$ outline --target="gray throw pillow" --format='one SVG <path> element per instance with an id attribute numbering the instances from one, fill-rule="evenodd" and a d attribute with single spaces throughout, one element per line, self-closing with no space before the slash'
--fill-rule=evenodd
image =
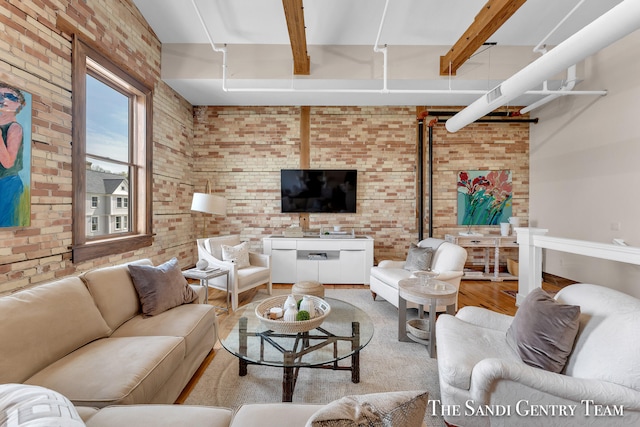
<path id="1" fill-rule="evenodd" d="M 127 265 L 141 303 L 142 313 L 146 316 L 153 316 L 161 313 L 169 309 L 186 303 L 190 303 L 196 300 L 198 296 L 188 284 L 179 267 L 176 257 L 158 267 L 139 265 Z"/>
<path id="2" fill-rule="evenodd" d="M 433 253 L 433 249 L 429 247 L 425 248 L 420 247 L 413 243 L 411 243 L 408 253 L 407 258 L 404 265 L 404 269 L 410 271 L 423 271 L 430 270 Z"/>
<path id="3" fill-rule="evenodd" d="M 507 342 L 513 350 L 517 352 L 523 362 L 528 365 L 556 373 L 562 372 L 572 350 L 579 327 L 580 307 L 578 306 L 559 303 L 539 287 L 528 295 L 518 309 L 512 323 L 506 333 Z"/>
<path id="4" fill-rule="evenodd" d="M 396 392 L 375 393 L 360 395 L 346 396 L 324 406 L 312 415 L 307 422 L 305 427 L 357 427 L 361 426 L 376 427 L 389 427 L 393 426 L 412 427 L 420 427 L 423 422 L 428 402 L 428 393 L 424 391 L 400 391 Z"/>

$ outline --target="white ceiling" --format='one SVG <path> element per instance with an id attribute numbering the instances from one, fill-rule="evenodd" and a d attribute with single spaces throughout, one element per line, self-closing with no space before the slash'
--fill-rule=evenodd
<path id="1" fill-rule="evenodd" d="M 382 88 L 383 63 L 380 54 L 373 51 L 385 7 L 385 0 L 303 0 L 308 51 L 311 58 L 311 75 L 293 76 L 290 43 L 281 0 L 194 0 L 205 22 L 209 35 L 200 21 L 192 0 L 133 0 L 163 44 L 163 80 L 194 105 L 468 105 L 480 96 L 476 94 L 438 94 L 410 93 L 410 89 L 474 89 L 487 91 L 541 55 L 532 51 L 581 0 L 528 0 L 488 41 L 498 45 L 480 49 L 477 57 L 459 70 L 457 76 L 445 77 L 438 76 L 439 57 L 445 54 L 470 25 L 487 0 L 390 0 L 378 45 L 389 47 L 389 89 L 404 89 L 407 93 L 378 93 L 350 90 Z M 582 0 L 582 5 L 546 40 L 548 45 L 555 46 L 623 0 Z M 210 40 L 218 48 L 228 45 L 226 89 L 244 87 L 243 91 L 222 90 L 222 53 L 212 51 Z M 524 96 L 513 105 L 525 105 L 536 100 L 535 96 Z M 365 76 L 357 74 L 358 65 L 374 69 Z M 415 75 L 415 67 L 425 69 L 425 75 Z M 355 52 L 364 52 L 370 57 L 357 58 Z M 206 53 L 190 53 L 202 48 L 206 46 Z"/>

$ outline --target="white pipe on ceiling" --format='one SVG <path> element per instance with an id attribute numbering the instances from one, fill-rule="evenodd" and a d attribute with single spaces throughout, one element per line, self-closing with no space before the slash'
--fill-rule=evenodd
<path id="1" fill-rule="evenodd" d="M 592 22 L 547 53 L 533 62 L 461 111 L 446 121 L 446 127 L 449 132 L 455 132 L 499 107 L 504 105 L 549 78 L 636 30 L 640 27 L 640 0 L 625 0 Z"/>
<path id="2" fill-rule="evenodd" d="M 576 72 L 576 66 L 574 63 L 567 71 L 567 80 L 558 91 L 557 93 L 550 95 L 535 102 L 523 108 L 518 112 L 521 114 L 526 114 L 534 109 L 546 104 L 551 101 L 566 94 L 561 92 L 568 92 L 572 91 L 575 85 L 577 79 Z"/>
<path id="3" fill-rule="evenodd" d="M 206 24 L 199 8 L 195 0 L 190 0 L 193 6 L 213 51 L 223 54 L 222 75 L 222 88 L 224 92 L 285 93 L 293 92 L 308 93 L 379 93 L 441 95 L 445 94 L 458 95 L 482 95 L 487 93 L 483 90 L 461 90 L 447 89 L 443 90 L 437 89 L 412 90 L 406 89 L 388 89 L 387 85 L 388 79 L 387 71 L 388 67 L 387 58 L 387 47 L 379 48 L 379 40 L 386 15 L 389 0 L 386 1 L 376 40 L 374 47 L 374 51 L 383 53 L 384 57 L 384 65 L 383 76 L 384 80 L 382 89 L 339 89 L 323 88 L 319 89 L 283 88 L 227 88 L 227 50 L 226 45 L 223 47 L 217 47 Z M 546 86 L 543 90 L 532 90 L 524 92 L 524 94 L 531 95 L 551 96 L 557 93 L 557 91 L 546 90 Z M 606 94 L 606 91 L 572 91 L 570 95 L 587 95 L 589 96 Z M 295 82 L 293 78 L 291 84 Z"/>

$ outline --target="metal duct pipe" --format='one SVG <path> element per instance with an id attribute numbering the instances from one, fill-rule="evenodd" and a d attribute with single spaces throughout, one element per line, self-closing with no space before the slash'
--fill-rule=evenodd
<path id="1" fill-rule="evenodd" d="M 604 48 L 623 37 L 640 28 L 640 0 L 625 0 L 592 22 L 547 53 L 530 64 L 460 112 L 446 122 L 446 127 L 449 132 L 455 132 L 495 109 L 507 103 L 556 74 Z"/>

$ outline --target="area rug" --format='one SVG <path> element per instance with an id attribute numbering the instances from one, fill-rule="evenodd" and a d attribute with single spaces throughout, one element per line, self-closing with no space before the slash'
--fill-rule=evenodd
<path id="1" fill-rule="evenodd" d="M 371 341 L 360 353 L 360 383 L 351 383 L 351 372 L 301 368 L 293 396 L 293 402 L 328 403 L 346 395 L 408 390 L 428 390 L 430 400 L 438 400 L 440 396 L 436 359 L 431 359 L 424 345 L 411 342 L 398 342 L 397 337 L 397 308 L 380 298 L 374 302 L 369 291 L 365 289 L 328 289 L 325 296 L 346 301 L 366 311 L 374 322 L 374 335 Z M 245 403 L 281 402 L 282 389 L 282 368 L 249 365 L 246 377 L 238 376 L 238 359 L 222 348 L 218 350 L 214 358 L 186 400 L 184 404 L 223 406 L 234 409 Z M 445 426 L 442 418 L 433 413 L 430 404 L 425 419 L 427 426 Z M 267 293 L 261 290 L 256 295 L 255 300 L 267 298 Z M 281 294 L 287 290 L 278 290 Z M 220 329 L 225 330 L 224 324 Z"/>

